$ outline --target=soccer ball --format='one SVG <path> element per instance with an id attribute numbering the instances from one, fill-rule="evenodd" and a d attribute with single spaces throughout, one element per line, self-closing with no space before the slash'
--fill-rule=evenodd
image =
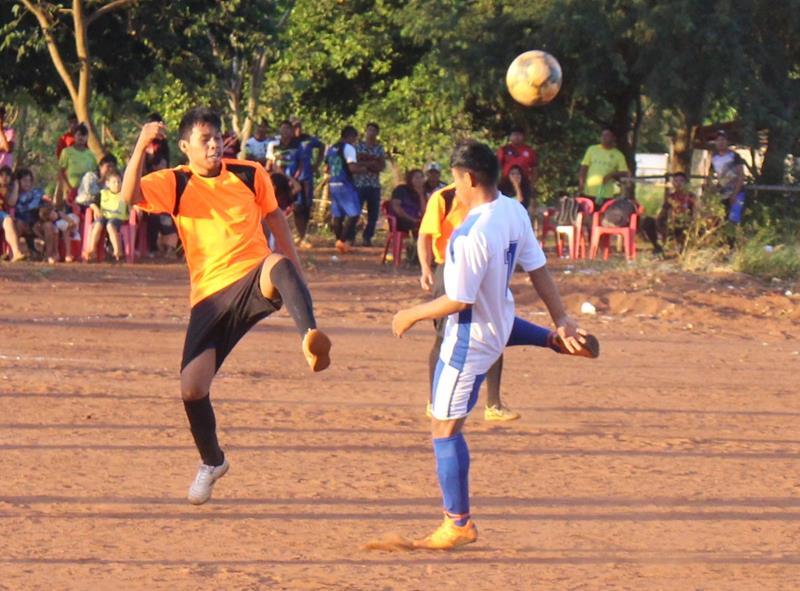
<path id="1" fill-rule="evenodd" d="M 521 54 L 515 58 L 507 70 L 506 79 L 507 88 L 513 99 L 525 106 L 536 106 L 546 104 L 553 100 L 560 90 L 562 79 L 562 72 L 559 63 L 552 55 L 540 50 L 532 50 Z"/>

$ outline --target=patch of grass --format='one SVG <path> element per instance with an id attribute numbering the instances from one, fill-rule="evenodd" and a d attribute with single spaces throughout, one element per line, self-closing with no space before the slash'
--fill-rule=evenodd
<path id="1" fill-rule="evenodd" d="M 800 278 L 800 244 L 781 244 L 774 246 L 768 243 L 760 237 L 756 237 L 748 242 L 736 252 L 733 262 L 734 268 L 738 271 L 769 280 L 773 278 L 784 279 L 795 279 Z"/>

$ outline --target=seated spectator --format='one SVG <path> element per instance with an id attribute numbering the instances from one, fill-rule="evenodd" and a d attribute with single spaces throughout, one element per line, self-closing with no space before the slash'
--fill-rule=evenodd
<path id="1" fill-rule="evenodd" d="M 109 173 L 116 169 L 117 165 L 117 159 L 111 154 L 106 154 L 100 161 L 97 169 L 88 172 L 84 174 L 79 185 L 76 197 L 76 203 L 80 206 L 83 211 L 92 204 L 99 204 L 100 192 L 105 186 L 105 182 Z"/>
<path id="2" fill-rule="evenodd" d="M 660 255 L 664 252 L 659 242 L 659 237 L 665 241 L 669 238 L 674 238 L 680 250 L 682 250 L 686 240 L 686 232 L 693 216 L 696 200 L 695 194 L 687 190 L 688 177 L 683 173 L 679 172 L 672 175 L 672 182 L 673 190 L 666 194 L 661 210 L 656 218 L 647 217 L 642 220 L 642 230 L 653 246 L 653 254 Z"/>
<path id="3" fill-rule="evenodd" d="M 59 158 L 59 178 L 66 190 L 66 202 L 71 205 L 75 200 L 81 180 L 85 174 L 97 168 L 97 162 L 93 154 L 87 147 L 88 135 L 88 128 L 83 124 L 79 124 L 76 129 L 74 135 L 74 144 L 63 149 Z"/>
<path id="4" fill-rule="evenodd" d="M 424 173 L 419 169 L 412 169 L 406 172 L 405 183 L 398 185 L 392 192 L 390 204 L 390 209 L 396 218 L 398 231 L 411 232 L 416 238 L 420 222 L 425 208 L 426 200 L 424 190 Z"/>
<path id="5" fill-rule="evenodd" d="M 31 170 L 23 168 L 16 172 L 18 194 L 14 203 L 16 228 L 19 238 L 26 240 L 29 252 L 33 252 L 35 248 L 34 243 L 34 226 L 39 220 L 39 208 L 45 204 L 46 199 L 44 190 L 38 187 L 34 187 L 34 177 Z"/>
<path id="6" fill-rule="evenodd" d="M 14 155 L 13 155 L 15 144 L 16 134 L 14 129 L 6 125 L 6 107 L 0 104 L 0 167 L 7 167 L 13 170 L 14 166 Z"/>
<path id="7" fill-rule="evenodd" d="M 634 199 L 630 199 L 626 197 L 618 197 L 612 201 L 601 217 L 600 225 L 604 227 L 625 227 L 630 224 L 631 216 L 639 211 L 640 206 Z"/>
<path id="8" fill-rule="evenodd" d="M 65 242 L 66 246 L 69 247 L 69 238 L 72 234 L 73 230 L 72 220 L 62 219 L 63 214 L 59 213 L 51 202 L 47 201 L 43 201 L 37 211 L 38 215 L 36 222 L 33 227 L 34 237 L 44 242 L 44 256 L 49 264 L 55 264 L 58 259 L 58 240 L 59 234 L 66 237 Z M 66 250 L 67 256 L 66 261 L 71 262 L 72 258 L 69 254 L 70 250 Z"/>
<path id="9" fill-rule="evenodd" d="M 106 230 L 112 246 L 114 261 L 122 262 L 122 243 L 120 231 L 122 224 L 127 222 L 129 218 L 128 204 L 118 195 L 121 188 L 121 174 L 115 170 L 108 175 L 106 188 L 101 191 L 100 206 L 93 205 L 92 209 L 99 214 L 94 223 L 91 235 L 89 249 L 85 254 L 85 258 L 90 261 L 95 259 L 98 246 L 104 229 Z"/>
<path id="10" fill-rule="evenodd" d="M 164 160 L 168 165 L 170 158 L 170 152 L 167 138 L 156 138 L 149 144 L 145 150 L 144 175 L 159 169 L 155 167 Z M 149 122 L 163 122 L 161 115 L 155 112 L 148 115 L 146 121 Z"/>
<path id="11" fill-rule="evenodd" d="M 519 165 L 514 165 L 510 167 L 507 175 L 502 178 L 498 186 L 500 192 L 509 197 L 514 198 L 522 204 L 528 211 L 533 198 L 533 189 L 527 176 L 523 173 L 523 169 Z"/>
<path id="12" fill-rule="evenodd" d="M 430 162 L 425 166 L 424 171 L 425 175 L 424 190 L 426 201 L 432 193 L 446 186 L 441 180 L 441 166 L 436 162 Z"/>
<path id="13" fill-rule="evenodd" d="M 5 209 L 14 207 L 18 193 L 18 188 L 17 184 L 13 182 L 13 177 L 11 169 L 7 166 L 2 166 L 0 169 L 0 226 L 3 230 L 6 243 L 8 244 L 12 251 L 12 262 L 24 260 L 25 256 L 19 249 L 19 239 L 16 230 L 14 220 L 10 214 Z"/>

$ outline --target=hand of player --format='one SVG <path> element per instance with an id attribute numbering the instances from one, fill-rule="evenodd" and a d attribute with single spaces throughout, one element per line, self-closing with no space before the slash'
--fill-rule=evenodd
<path id="1" fill-rule="evenodd" d="M 405 309 L 397 312 L 394 316 L 392 322 L 392 329 L 394 336 L 401 337 L 416 323 L 416 321 L 411 314 L 409 309 Z"/>
<path id="2" fill-rule="evenodd" d="M 429 292 L 432 290 L 434 283 L 434 277 L 433 272 L 429 267 L 423 269 L 420 276 L 420 284 L 423 291 Z"/>
<path id="3" fill-rule="evenodd" d="M 156 139 L 164 139 L 166 136 L 166 126 L 161 122 L 149 122 L 143 126 L 138 139 L 137 145 L 145 149 Z"/>
<path id="4" fill-rule="evenodd" d="M 586 342 L 584 336 L 588 333 L 584 330 L 579 328 L 576 320 L 568 315 L 566 315 L 556 321 L 557 333 L 570 353 L 578 351 L 582 348 L 582 344 Z"/>

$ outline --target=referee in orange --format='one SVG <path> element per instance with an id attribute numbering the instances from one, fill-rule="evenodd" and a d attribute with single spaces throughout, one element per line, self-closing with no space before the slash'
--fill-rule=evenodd
<path id="1" fill-rule="evenodd" d="M 195 443 L 201 457 L 201 464 L 187 495 L 192 504 L 202 504 L 210 498 L 214 483 L 228 471 L 229 463 L 217 440 L 215 417 L 209 395 L 213 378 L 237 342 L 259 321 L 285 306 L 300 332 L 302 350 L 311 369 L 318 372 L 329 366 L 331 342 L 316 326 L 311 297 L 304 280 L 287 222 L 277 202 L 269 175 L 259 163 L 222 158 L 221 118 L 214 110 L 196 106 L 184 115 L 179 126 L 179 148 L 188 158 L 188 165 L 157 171 L 142 177 L 145 149 L 154 140 L 165 137 L 165 127 L 161 122 L 147 123 L 142 129 L 125 172 L 121 193 L 126 202 L 154 214 L 166 213 L 172 216 L 184 247 L 191 283 L 191 312 L 184 345 L 180 376 L 181 393 Z M 266 223 L 282 255 L 270 251 L 262 227 L 262 220 Z"/>

